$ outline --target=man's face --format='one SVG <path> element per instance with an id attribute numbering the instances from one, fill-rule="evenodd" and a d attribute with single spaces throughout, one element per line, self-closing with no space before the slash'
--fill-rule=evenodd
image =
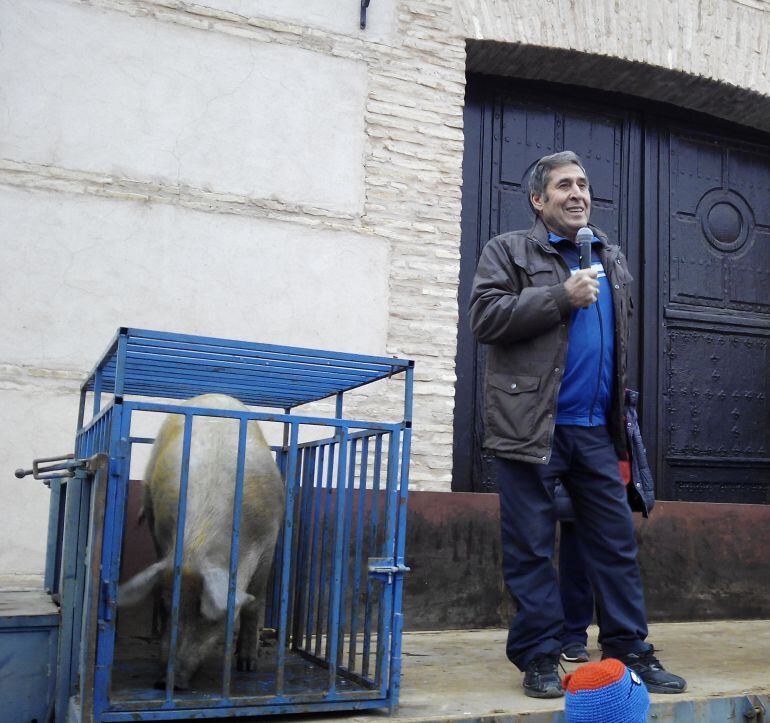
<path id="1" fill-rule="evenodd" d="M 532 203 L 540 214 L 544 223 L 549 230 L 563 237 L 574 240 L 579 229 L 587 225 L 590 214 L 591 203 L 587 178 L 578 165 L 568 164 L 551 169 L 545 192 L 542 196 L 531 196 Z"/>

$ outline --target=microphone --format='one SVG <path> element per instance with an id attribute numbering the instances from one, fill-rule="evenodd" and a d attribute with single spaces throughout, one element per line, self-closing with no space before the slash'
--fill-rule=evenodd
<path id="1" fill-rule="evenodd" d="M 579 246 L 580 252 L 580 268 L 583 269 L 591 268 L 591 246 L 593 239 L 593 234 L 590 228 L 586 227 L 581 228 L 577 231 L 576 240 Z"/>

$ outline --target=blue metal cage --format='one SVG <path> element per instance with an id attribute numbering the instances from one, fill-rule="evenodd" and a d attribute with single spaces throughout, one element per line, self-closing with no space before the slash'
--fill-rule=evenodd
<path id="1" fill-rule="evenodd" d="M 87 460 L 70 479 L 53 479 L 45 585 L 60 603 L 62 614 L 56 688 L 56 719 L 79 721 L 165 720 L 394 707 L 399 697 L 405 526 L 411 430 L 413 367 L 412 361 L 121 328 L 82 386 L 75 449 L 76 460 Z M 124 634 L 125 622 L 117 611 L 117 591 L 126 550 L 126 512 L 133 450 L 153 440 L 135 433 L 134 420 L 141 414 L 183 414 L 187 455 L 194 421 L 201 416 L 226 417 L 239 425 L 242 450 L 249 420 L 281 426 L 282 442 L 273 447 L 285 483 L 286 507 L 277 547 L 267 625 L 274 630 L 274 641 L 254 673 L 233 670 L 234 592 L 238 553 L 231 554 L 230 589 L 224 638 L 216 656 L 198 676 L 193 690 L 182 692 L 173 689 L 175 659 L 173 643 L 162 689 L 152 685 L 160 648 L 152 636 Z M 403 379 L 403 418 L 390 422 L 348 419 L 344 414 L 344 394 L 356 388 L 397 375 Z M 231 395 L 256 411 L 185 407 L 175 401 L 210 392 Z M 185 510 L 185 479 L 180 480 L 174 595 L 179 593 Z M 297 406 L 334 397 L 334 417 L 296 414 Z M 238 455 L 234 499 L 243 494 L 243 452 Z M 230 547 L 237 551 L 240 520 L 234 510 Z M 300 441 L 305 428 L 326 430 L 318 439 Z M 173 642 L 177 619 L 170 621 Z"/>

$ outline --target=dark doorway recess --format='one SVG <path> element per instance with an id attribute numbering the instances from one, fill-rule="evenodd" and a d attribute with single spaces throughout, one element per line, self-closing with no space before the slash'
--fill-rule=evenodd
<path id="1" fill-rule="evenodd" d="M 594 196 L 591 219 L 622 247 L 635 280 L 629 383 L 641 391 L 643 431 L 661 499 L 770 504 L 770 350 L 770 136 L 703 117 L 610 94 L 470 75 L 466 94 L 462 232 L 454 448 L 453 490 L 461 491 L 495 491 L 482 445 L 484 347 L 475 343 L 468 324 L 468 297 L 479 254 L 489 238 L 509 230 L 529 227 L 533 219 L 526 188 L 529 171 L 539 156 L 565 149 L 575 150 L 585 161 Z"/>

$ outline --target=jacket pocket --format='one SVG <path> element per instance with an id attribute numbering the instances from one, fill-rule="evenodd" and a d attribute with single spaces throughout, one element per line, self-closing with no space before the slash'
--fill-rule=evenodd
<path id="1" fill-rule="evenodd" d="M 491 372 L 487 378 L 486 421 L 489 432 L 498 437 L 519 441 L 525 441 L 534 437 L 537 431 L 532 428 L 538 401 L 538 392 L 541 380 L 540 376 L 534 376 Z"/>
<path id="2" fill-rule="evenodd" d="M 556 265 L 551 261 L 545 261 L 537 259 L 528 259 L 516 257 L 514 263 L 523 270 L 530 286 L 550 286 L 560 281 Z"/>

